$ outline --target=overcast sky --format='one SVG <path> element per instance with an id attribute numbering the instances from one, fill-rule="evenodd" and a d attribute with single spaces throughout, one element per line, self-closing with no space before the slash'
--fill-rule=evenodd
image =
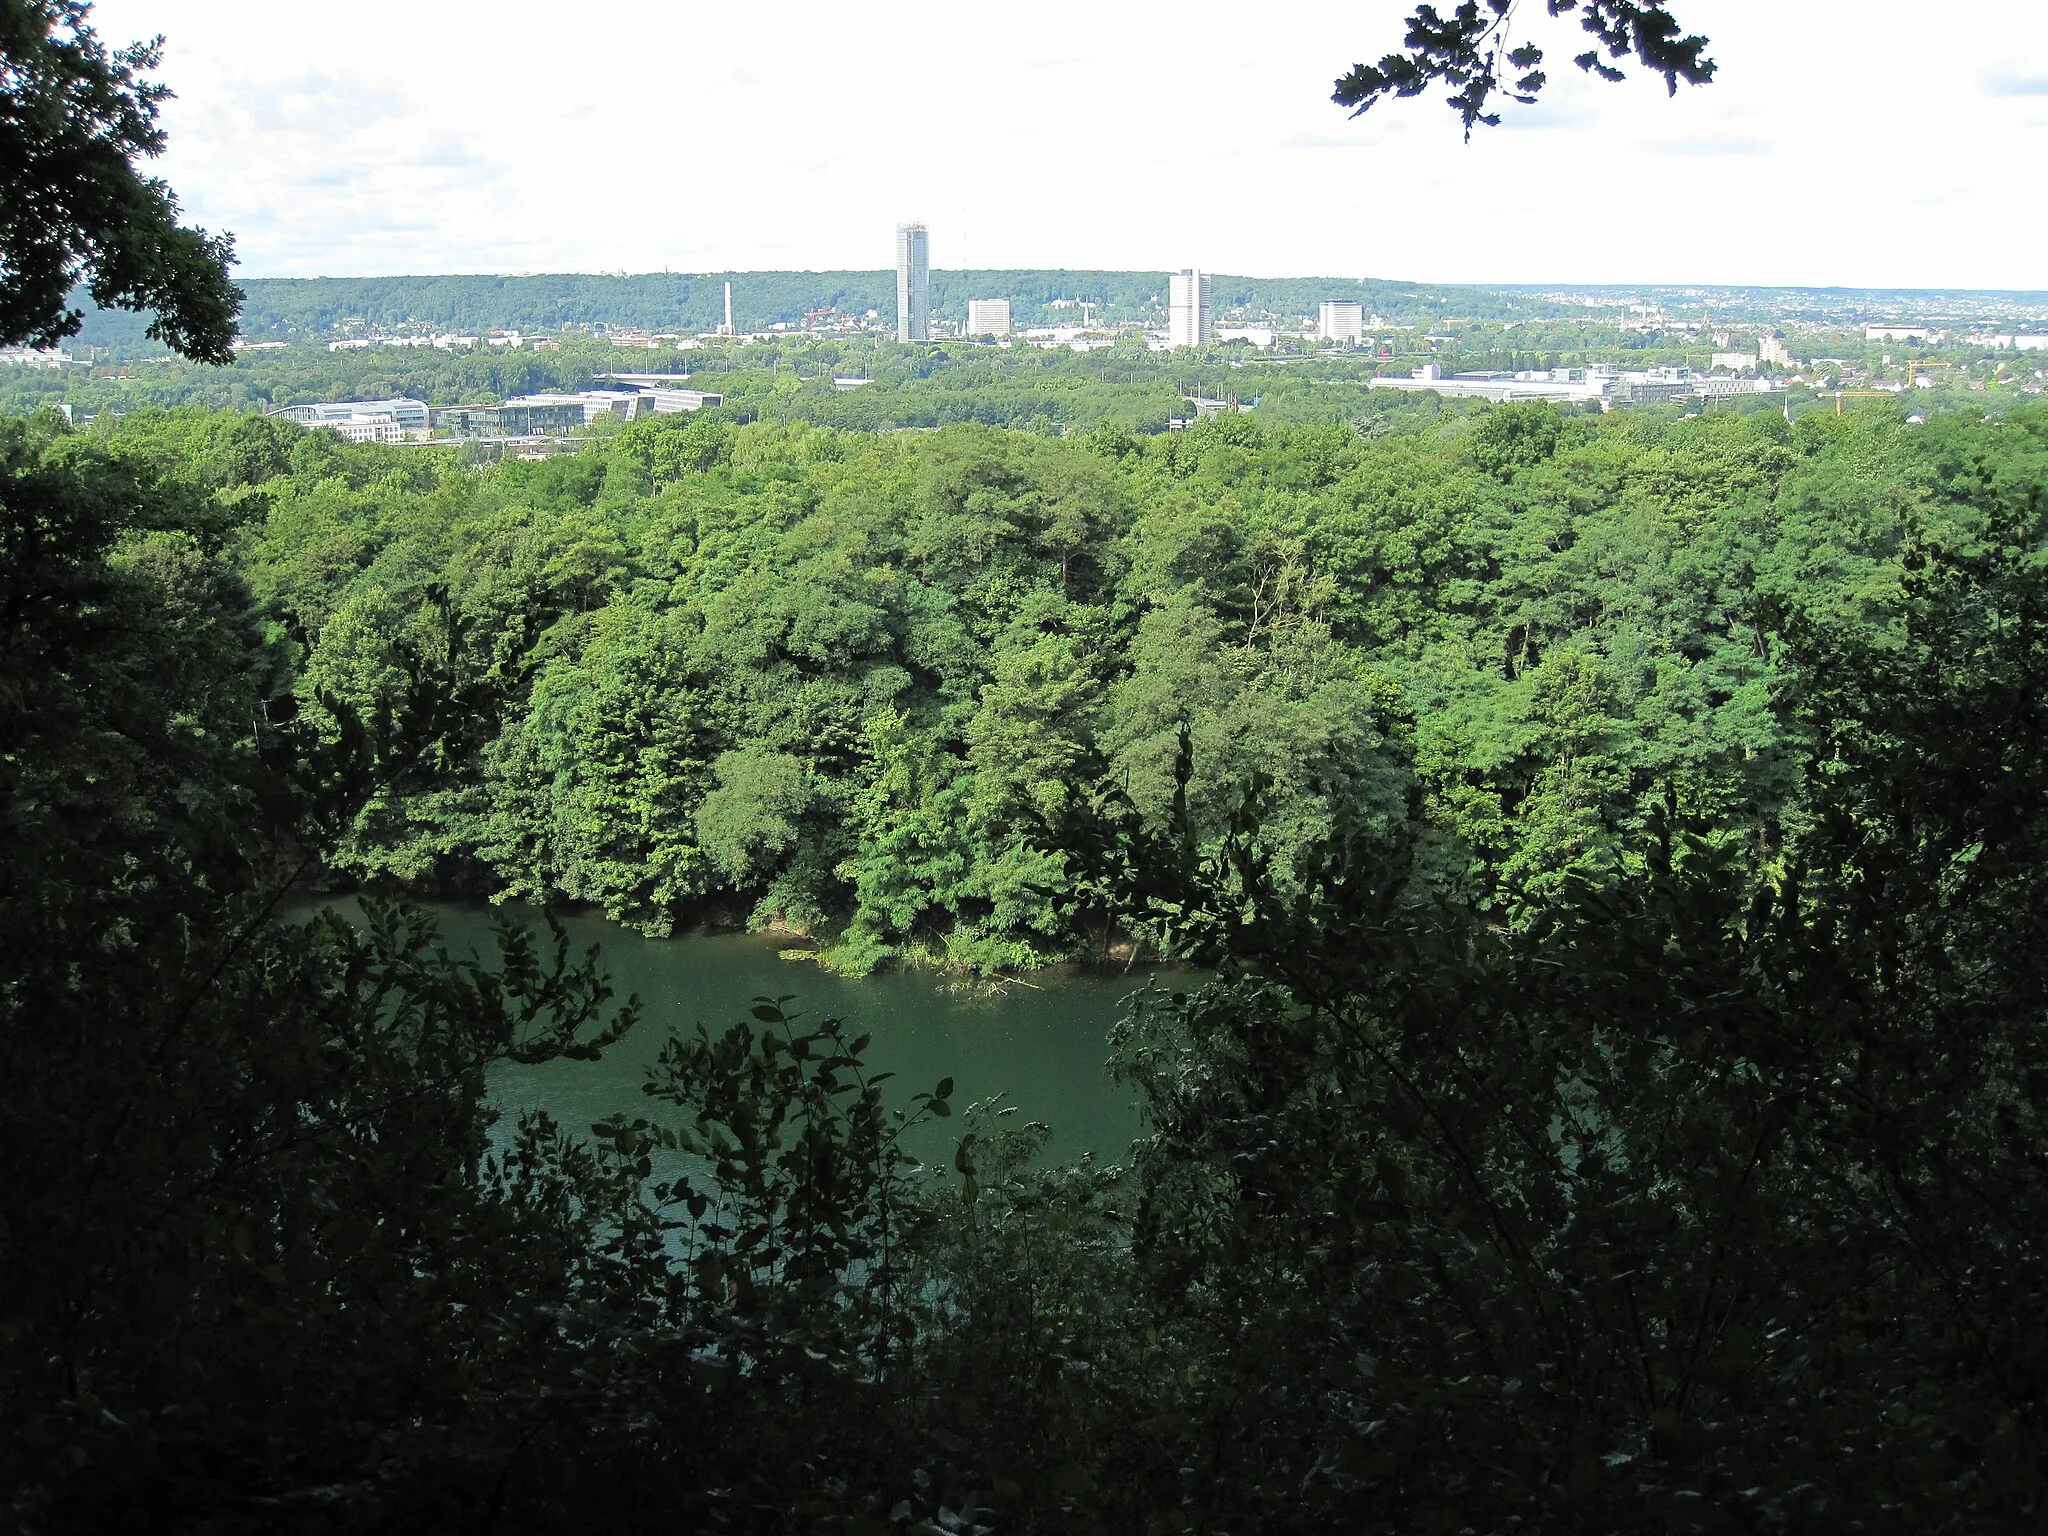
<path id="1" fill-rule="evenodd" d="M 1580 34 L 1547 22 L 1553 91 L 1466 145 L 1440 91 L 1350 120 L 1327 100 L 1336 74 L 1395 45 L 1410 5 L 1397 0 L 1140 4 L 1042 0 L 1028 7 L 880 0 L 563 5 L 562 0 L 420 0 L 402 6 L 305 6 L 253 0 L 101 0 L 96 21 L 109 42 L 164 32 L 170 150 L 160 165 L 196 222 L 236 233 L 245 276 L 886 267 L 896 221 L 927 220 L 935 267 L 1207 268 L 1236 274 L 1377 276 L 1452 282 L 1664 282 L 2048 288 L 2048 5 L 2026 0 L 1677 0 L 1680 18 L 1712 35 L 1719 81 L 1669 99 L 1654 79 L 1601 86 L 1569 66 Z"/>

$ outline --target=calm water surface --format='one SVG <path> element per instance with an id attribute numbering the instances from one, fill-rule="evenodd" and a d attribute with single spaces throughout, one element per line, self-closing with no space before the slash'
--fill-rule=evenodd
<path id="1" fill-rule="evenodd" d="M 706 1024 L 714 1034 L 742 1018 L 756 996 L 796 995 L 787 1006 L 811 1017 L 836 1016 L 873 1037 L 867 1056 L 874 1070 L 898 1074 L 886 1090 L 905 1098 L 951 1075 L 957 1109 L 1000 1092 L 1020 1111 L 1016 1119 L 1045 1121 L 1056 1133 L 1049 1155 L 1065 1161 L 1089 1153 L 1119 1161 L 1140 1128 L 1130 1091 L 1112 1083 L 1104 1069 L 1108 1034 L 1124 997 L 1144 984 L 1145 976 L 1054 971 L 997 991 L 929 973 L 895 973 L 857 980 L 836 977 L 811 964 L 781 960 L 776 951 L 791 941 L 770 935 L 697 935 L 652 940 L 596 917 L 570 917 L 564 923 L 577 946 L 598 943 L 618 997 L 637 992 L 644 1005 L 640 1024 L 599 1062 L 501 1068 L 492 1079 L 492 1094 L 507 1111 L 543 1107 L 574 1133 L 613 1113 L 657 1117 L 671 1108 L 640 1091 L 667 1035 Z M 490 931 L 501 910 L 439 903 L 434 909 L 452 949 L 495 953 Z M 926 1158 L 942 1149 L 917 1147 Z"/>

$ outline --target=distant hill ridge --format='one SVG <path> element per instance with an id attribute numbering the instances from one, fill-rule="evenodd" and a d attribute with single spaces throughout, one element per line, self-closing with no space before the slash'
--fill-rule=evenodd
<path id="1" fill-rule="evenodd" d="M 736 324 L 744 331 L 800 321 L 813 311 L 894 316 L 895 273 L 885 270 L 607 275 L 598 274 L 450 275 L 290 279 L 246 278 L 242 333 L 254 339 L 325 336 L 351 317 L 380 328 L 415 320 L 464 333 L 503 328 L 530 331 L 593 323 L 690 333 L 713 330 L 722 318 L 723 283 L 733 283 Z M 1078 318 L 1076 310 L 1052 308 L 1059 300 L 1094 302 L 1102 319 L 1146 317 L 1166 299 L 1164 271 L 936 269 L 931 273 L 933 313 L 964 321 L 968 298 L 1009 298 L 1017 325 L 1031 325 Z M 1451 304 L 1463 315 L 1506 315 L 1514 302 L 1475 288 L 1358 278 L 1257 279 L 1216 274 L 1212 294 L 1219 314 L 1240 305 L 1285 314 L 1311 314 L 1324 298 L 1356 299 L 1390 320 L 1427 318 Z M 145 323 L 140 317 L 93 311 L 81 294 L 73 299 L 89 313 L 84 341 L 100 344 L 139 342 Z"/>
<path id="2" fill-rule="evenodd" d="M 368 277 L 246 278 L 241 333 L 253 339 L 318 339 L 354 318 L 375 330 L 415 321 L 467 334 L 507 328 L 535 332 L 596 323 L 688 334 L 713 330 L 722 319 L 723 283 L 733 283 L 736 324 L 744 332 L 800 322 L 813 311 L 894 316 L 894 273 L 881 270 L 755 271 L 699 274 L 465 274 Z M 1601 319 L 1600 311 L 1556 298 L 1565 293 L 1617 305 L 1628 298 L 1664 304 L 1673 314 L 1708 312 L 1725 321 L 1803 318 L 1857 324 L 1867 319 L 1915 318 L 1997 322 L 2048 318 L 2048 293 L 1957 289 L 1931 290 L 1693 285 L 1534 284 L 1483 286 L 1340 277 L 1255 278 L 1213 274 L 1213 299 L 1219 318 L 1238 308 L 1284 315 L 1312 315 L 1323 299 L 1354 299 L 1394 324 L 1425 324 L 1439 317 L 1498 319 L 1567 315 Z M 1103 320 L 1153 317 L 1165 302 L 1166 272 L 1072 269 L 936 269 L 931 273 L 933 313 L 963 321 L 969 298 L 1009 298 L 1017 325 L 1038 325 L 1080 318 L 1060 301 L 1089 301 Z M 95 309 L 81 290 L 72 299 L 87 315 L 82 344 L 141 344 L 146 317 Z"/>

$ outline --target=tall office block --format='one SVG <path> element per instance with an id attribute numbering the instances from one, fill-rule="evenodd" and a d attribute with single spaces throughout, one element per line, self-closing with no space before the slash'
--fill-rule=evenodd
<path id="1" fill-rule="evenodd" d="M 1362 304 L 1355 301 L 1326 300 L 1321 302 L 1318 326 L 1318 339 L 1355 344 L 1362 340 L 1364 332 L 1364 317 Z"/>
<path id="2" fill-rule="evenodd" d="M 898 225 L 896 246 L 897 264 L 898 341 L 903 342 L 921 342 L 930 340 L 929 317 L 929 245 L 927 228 L 922 222 Z"/>
<path id="3" fill-rule="evenodd" d="M 1002 337 L 1010 335 L 1012 328 L 1011 302 L 1007 299 L 969 299 L 968 306 L 967 335 L 971 337 L 989 336 Z"/>
<path id="4" fill-rule="evenodd" d="M 1207 344 L 1212 334 L 1211 279 L 1209 274 L 1193 268 L 1169 276 L 1169 317 L 1168 338 L 1170 347 L 1199 347 Z"/>

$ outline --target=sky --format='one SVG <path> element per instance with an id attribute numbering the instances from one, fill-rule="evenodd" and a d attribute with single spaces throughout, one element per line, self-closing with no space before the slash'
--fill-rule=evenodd
<path id="1" fill-rule="evenodd" d="M 2048 289 L 2048 5 L 2028 0 L 1675 0 L 1680 20 L 1712 37 L 1719 79 L 1671 98 L 1653 77 L 1601 85 L 1570 66 L 1583 35 L 1524 0 L 1530 34 L 1549 51 L 1551 90 L 1468 142 L 1439 91 L 1351 118 L 1327 100 L 1336 75 L 1397 45 L 1410 4 L 1394 0 L 1141 4 L 1042 0 L 1020 7 L 891 0 L 567 7 L 558 0 L 428 0 L 371 9 L 232 0 L 100 0 L 95 24 L 110 43 L 163 33 L 169 150 L 158 164 L 194 223 L 235 233 L 244 277 L 480 272 L 886 268 L 899 220 L 928 222 L 934 267 L 1175 269 L 1484 283 L 1664 283 Z"/>

